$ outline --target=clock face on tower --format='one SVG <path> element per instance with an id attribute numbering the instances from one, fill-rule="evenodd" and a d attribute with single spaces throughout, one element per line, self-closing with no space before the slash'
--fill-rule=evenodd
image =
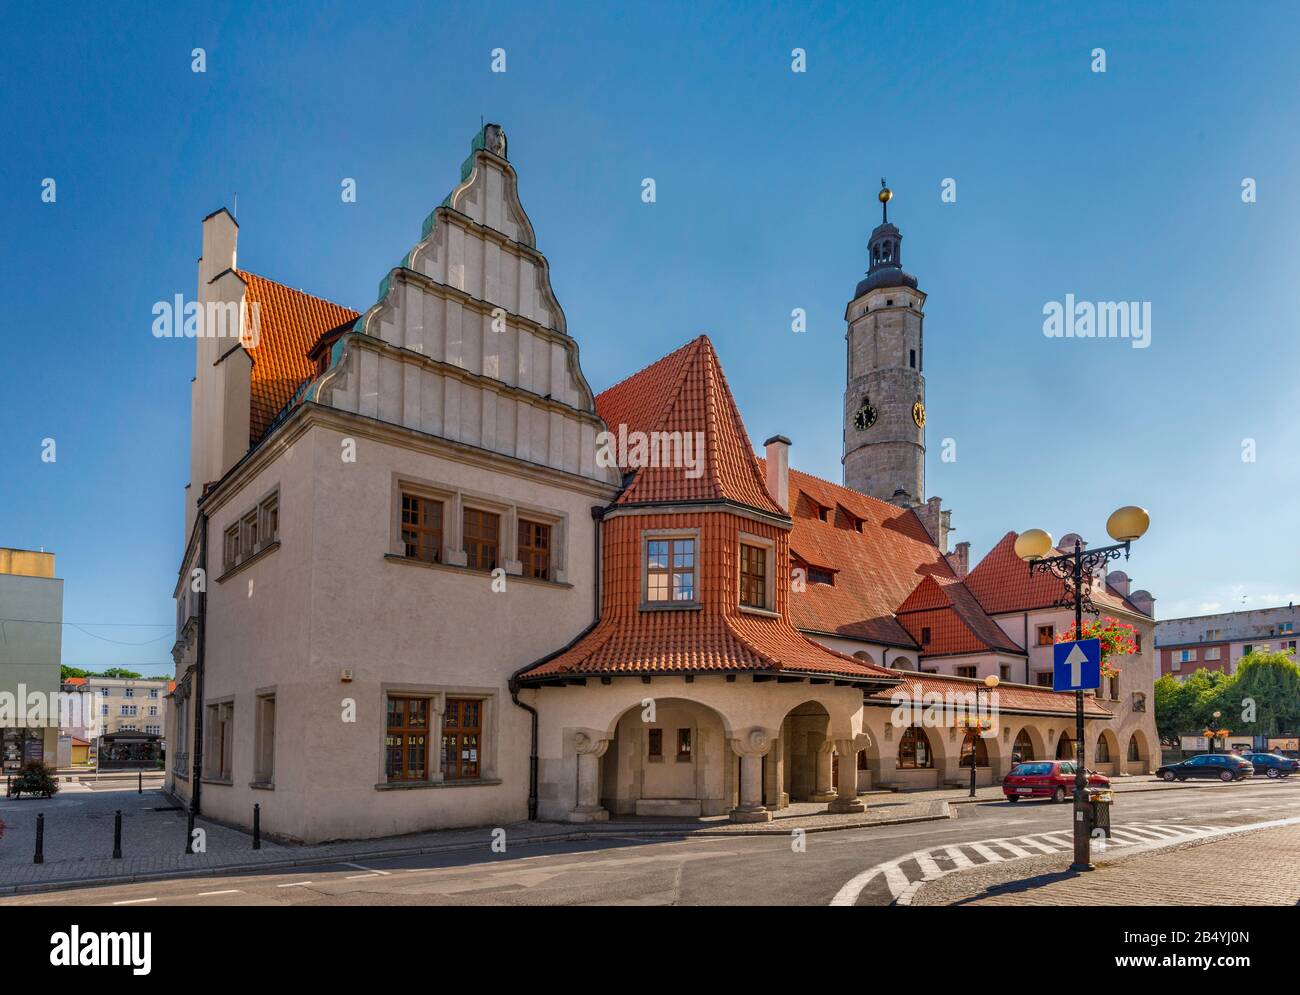
<path id="1" fill-rule="evenodd" d="M 914 405 L 912 411 L 913 418 L 918 428 L 923 428 L 926 421 L 926 415 L 924 405 L 919 399 Z"/>
<path id="2" fill-rule="evenodd" d="M 854 419 L 854 425 L 860 431 L 865 431 L 873 426 L 877 419 L 877 414 L 875 409 L 868 403 L 864 402 L 857 412 Z"/>

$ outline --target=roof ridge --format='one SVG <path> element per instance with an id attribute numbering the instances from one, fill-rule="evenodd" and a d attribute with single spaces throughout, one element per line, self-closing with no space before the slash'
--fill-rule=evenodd
<path id="1" fill-rule="evenodd" d="M 315 300 L 350 312 L 359 318 L 361 313 L 348 306 L 301 289 L 292 287 L 282 282 L 242 268 L 234 267 L 234 272 L 243 277 L 250 277 L 281 288 L 295 294 Z"/>

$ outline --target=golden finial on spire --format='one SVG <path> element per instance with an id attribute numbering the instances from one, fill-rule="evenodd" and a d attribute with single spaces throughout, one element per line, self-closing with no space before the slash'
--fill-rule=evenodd
<path id="1" fill-rule="evenodd" d="M 882 223 L 887 223 L 887 206 L 893 195 L 892 191 L 886 184 L 886 180 L 882 176 L 881 183 L 881 189 L 878 194 L 878 198 L 882 205 Z"/>

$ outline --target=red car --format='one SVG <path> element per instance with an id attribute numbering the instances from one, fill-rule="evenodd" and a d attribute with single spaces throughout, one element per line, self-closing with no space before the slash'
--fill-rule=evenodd
<path id="1" fill-rule="evenodd" d="M 1074 761 L 1064 760 L 1022 762 L 1016 765 L 1004 779 L 1002 787 L 1007 801 L 1016 802 L 1023 797 L 1051 797 L 1056 803 L 1061 803 L 1072 797 L 1075 783 L 1076 767 Z M 1109 779 L 1105 776 L 1091 771 L 1088 776 L 1088 787 L 1110 787 Z"/>

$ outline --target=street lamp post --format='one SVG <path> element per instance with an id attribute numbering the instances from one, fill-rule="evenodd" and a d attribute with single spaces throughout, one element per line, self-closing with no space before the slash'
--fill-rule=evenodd
<path id="1" fill-rule="evenodd" d="M 1216 753 L 1215 746 L 1215 732 L 1218 728 L 1219 720 L 1222 714 L 1221 711 L 1216 710 L 1212 714 L 1214 722 L 1209 731 L 1211 734 L 1209 737 L 1209 753 L 1212 754 Z"/>
<path id="2" fill-rule="evenodd" d="M 961 725 L 971 736 L 971 752 L 969 790 L 969 797 L 973 799 L 976 795 L 977 743 L 977 739 L 982 732 L 986 731 L 992 727 L 992 721 L 980 719 L 979 697 L 981 693 L 988 693 L 998 686 L 999 678 L 995 675 L 988 675 L 983 682 L 983 686 L 977 686 L 975 690 L 975 715 L 966 718 Z"/>
<path id="3" fill-rule="evenodd" d="M 1149 514 L 1141 508 L 1129 506 L 1113 512 L 1107 523 L 1108 534 L 1117 541 L 1115 545 L 1086 550 L 1077 538 L 1073 550 L 1051 556 L 1045 555 L 1054 550 L 1051 535 L 1040 529 L 1027 530 L 1016 539 L 1015 548 L 1017 555 L 1028 562 L 1030 574 L 1037 572 L 1051 573 L 1063 582 L 1065 593 L 1061 604 L 1073 604 L 1075 611 L 1075 640 L 1082 638 L 1082 621 L 1085 610 L 1094 615 L 1098 613 L 1091 599 L 1091 591 L 1095 577 L 1100 573 L 1104 584 L 1104 568 L 1108 562 L 1123 556 L 1128 559 L 1131 542 L 1145 534 L 1149 525 Z M 1076 760 L 1073 813 L 1074 871 L 1093 870 L 1090 853 L 1090 838 L 1087 816 L 1087 778 L 1085 757 L 1084 694 L 1081 688 L 1075 692 Z"/>

